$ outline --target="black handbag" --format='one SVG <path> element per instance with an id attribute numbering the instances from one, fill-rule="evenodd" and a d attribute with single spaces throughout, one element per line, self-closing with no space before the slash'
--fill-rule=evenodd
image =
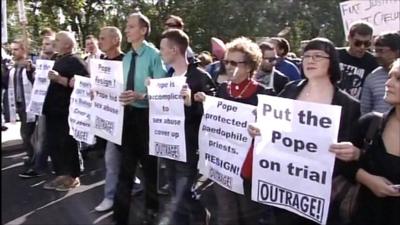
<path id="1" fill-rule="evenodd" d="M 354 183 L 350 181 L 342 175 L 339 175 L 333 178 L 332 185 L 331 200 L 334 207 L 338 207 L 337 211 L 341 221 L 345 224 L 349 223 L 357 209 L 358 195 L 361 185 L 358 183 Z M 377 114 L 375 115 L 371 121 L 369 125 L 368 129 L 364 138 L 363 150 L 367 150 L 372 144 L 375 135 L 380 127 L 382 120 L 382 116 Z"/>

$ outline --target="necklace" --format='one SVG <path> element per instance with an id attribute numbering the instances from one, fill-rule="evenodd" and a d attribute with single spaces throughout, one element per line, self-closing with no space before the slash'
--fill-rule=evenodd
<path id="1" fill-rule="evenodd" d="M 229 96 L 233 98 L 237 98 L 239 99 L 243 98 L 242 96 L 248 88 L 250 86 L 251 82 L 251 80 L 249 80 L 249 81 L 243 89 L 239 94 L 238 96 L 233 96 L 232 93 L 232 88 L 231 86 L 232 82 L 230 82 L 232 81 L 228 82 L 228 86 L 227 87 Z M 238 88 L 240 87 L 236 86 L 236 90 L 240 89 Z"/>

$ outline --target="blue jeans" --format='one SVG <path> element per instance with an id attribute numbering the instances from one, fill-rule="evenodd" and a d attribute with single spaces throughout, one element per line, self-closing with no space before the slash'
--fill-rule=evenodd
<path id="1" fill-rule="evenodd" d="M 115 193 L 118 180 L 119 170 L 120 172 L 121 157 L 121 153 L 118 145 L 115 144 L 107 141 L 105 152 L 105 163 L 106 171 L 105 184 L 104 197 L 110 200 L 113 200 L 114 198 Z"/>
<path id="2" fill-rule="evenodd" d="M 166 164 L 170 189 L 171 193 L 171 201 L 169 207 L 167 207 L 171 210 L 170 223 L 168 224 L 181 225 L 187 225 L 196 223 L 204 224 L 205 218 L 205 210 L 199 201 L 194 199 L 192 196 L 191 188 L 196 179 L 197 171 L 196 167 L 191 166 L 187 163 L 177 161 L 173 160 L 166 160 Z"/>

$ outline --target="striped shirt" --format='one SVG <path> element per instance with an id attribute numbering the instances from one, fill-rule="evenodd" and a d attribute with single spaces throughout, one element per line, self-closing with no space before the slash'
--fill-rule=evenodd
<path id="1" fill-rule="evenodd" d="M 383 113 L 390 109 L 390 105 L 384 101 L 383 97 L 385 93 L 385 83 L 388 78 L 388 71 L 381 66 L 372 71 L 366 78 L 362 89 L 361 100 L 361 113 L 364 114 L 374 111 Z"/>

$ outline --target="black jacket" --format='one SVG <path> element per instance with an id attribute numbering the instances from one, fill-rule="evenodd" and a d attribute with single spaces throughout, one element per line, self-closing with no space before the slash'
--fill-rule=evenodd
<path id="1" fill-rule="evenodd" d="M 191 166 L 197 167 L 198 155 L 197 157 L 198 143 L 198 134 L 199 128 L 203 113 L 203 108 L 202 103 L 195 102 L 193 96 L 198 92 L 203 92 L 208 95 L 215 96 L 216 88 L 214 83 L 209 74 L 205 71 L 197 67 L 197 64 L 193 63 L 189 65 L 186 75 L 187 79 L 186 82 L 191 90 L 192 102 L 191 106 L 184 106 L 185 114 L 185 125 L 187 161 Z"/>
<path id="2" fill-rule="evenodd" d="M 273 86 L 274 90 L 276 93 L 280 93 L 288 82 L 290 81 L 288 77 L 279 71 L 277 70 L 275 70 L 273 74 Z"/>
<path id="3" fill-rule="evenodd" d="M 338 135 L 338 142 L 344 141 L 348 141 L 359 147 L 363 146 L 362 145 L 362 140 L 358 132 L 358 124 L 357 122 L 361 115 L 360 110 L 360 105 L 359 101 L 345 92 L 335 87 L 335 92 L 331 104 L 333 105 L 337 105 L 342 107 L 341 113 L 339 130 Z M 290 82 L 279 95 L 281 97 L 293 99 L 297 99 L 302 90 L 307 83 L 307 79 L 304 79 Z M 342 174 L 353 180 L 357 169 L 353 163 L 346 163 L 340 160 L 336 159 L 335 163 L 334 172 L 333 176 L 340 174 Z"/>
<path id="4" fill-rule="evenodd" d="M 334 95 L 331 104 L 340 106 L 342 107 L 341 114 L 341 118 L 338 136 L 338 142 L 343 141 L 349 141 L 360 148 L 362 142 L 359 140 L 359 136 L 357 130 L 357 122 L 360 116 L 360 106 L 359 101 L 335 87 Z M 277 224 L 296 225 L 294 224 L 311 225 L 316 225 L 317 223 L 280 208 L 273 208 Z M 357 162 L 351 163 L 346 163 L 336 158 L 334 168 L 333 177 L 341 174 L 349 178 L 353 179 L 358 168 Z M 293 81 L 287 84 L 285 88 L 278 96 L 293 99 L 297 99 L 302 90 L 307 83 L 307 79 Z M 343 224 L 337 216 L 337 212 L 338 208 L 331 203 L 327 222 L 329 225 Z"/>
<path id="5" fill-rule="evenodd" d="M 69 112 L 70 95 L 71 95 L 73 89 L 69 87 L 66 87 L 58 83 L 51 81 L 45 99 L 43 107 L 43 114 L 48 115 L 50 114 L 60 116 L 68 116 Z M 60 76 L 65 77 L 69 80 L 75 75 L 88 76 L 89 74 L 86 68 L 84 63 L 78 56 L 73 54 L 63 55 L 58 56 L 54 64 L 53 69 L 58 72 Z"/>
<path id="6" fill-rule="evenodd" d="M 392 154 L 388 153 L 382 137 L 384 131 L 390 115 L 395 113 L 395 107 L 383 114 L 383 116 L 375 132 L 366 149 L 366 153 L 360 157 L 360 166 L 369 173 L 374 175 L 384 177 L 392 183 L 395 184 L 400 184 L 400 157 Z M 355 225 L 373 225 L 377 224 L 394 225 L 399 223 L 400 219 L 400 215 L 398 211 L 400 208 L 400 197 L 384 197 L 386 198 L 377 197 L 370 189 L 363 185 L 362 184 L 358 198 L 358 209 L 355 216 Z M 377 115 L 373 113 L 369 113 L 364 115 L 359 121 L 360 125 L 360 133 L 364 138 L 373 120 L 379 119 Z"/>
<path id="7" fill-rule="evenodd" d="M 286 75 L 279 71 L 275 69 L 274 69 L 271 75 L 273 78 L 273 88 L 275 92 L 277 94 L 281 92 L 285 86 L 290 80 L 289 79 Z M 256 80 L 260 83 L 264 85 L 266 85 L 265 80 L 264 81 L 265 74 L 263 71 L 259 71 L 256 76 Z"/>

